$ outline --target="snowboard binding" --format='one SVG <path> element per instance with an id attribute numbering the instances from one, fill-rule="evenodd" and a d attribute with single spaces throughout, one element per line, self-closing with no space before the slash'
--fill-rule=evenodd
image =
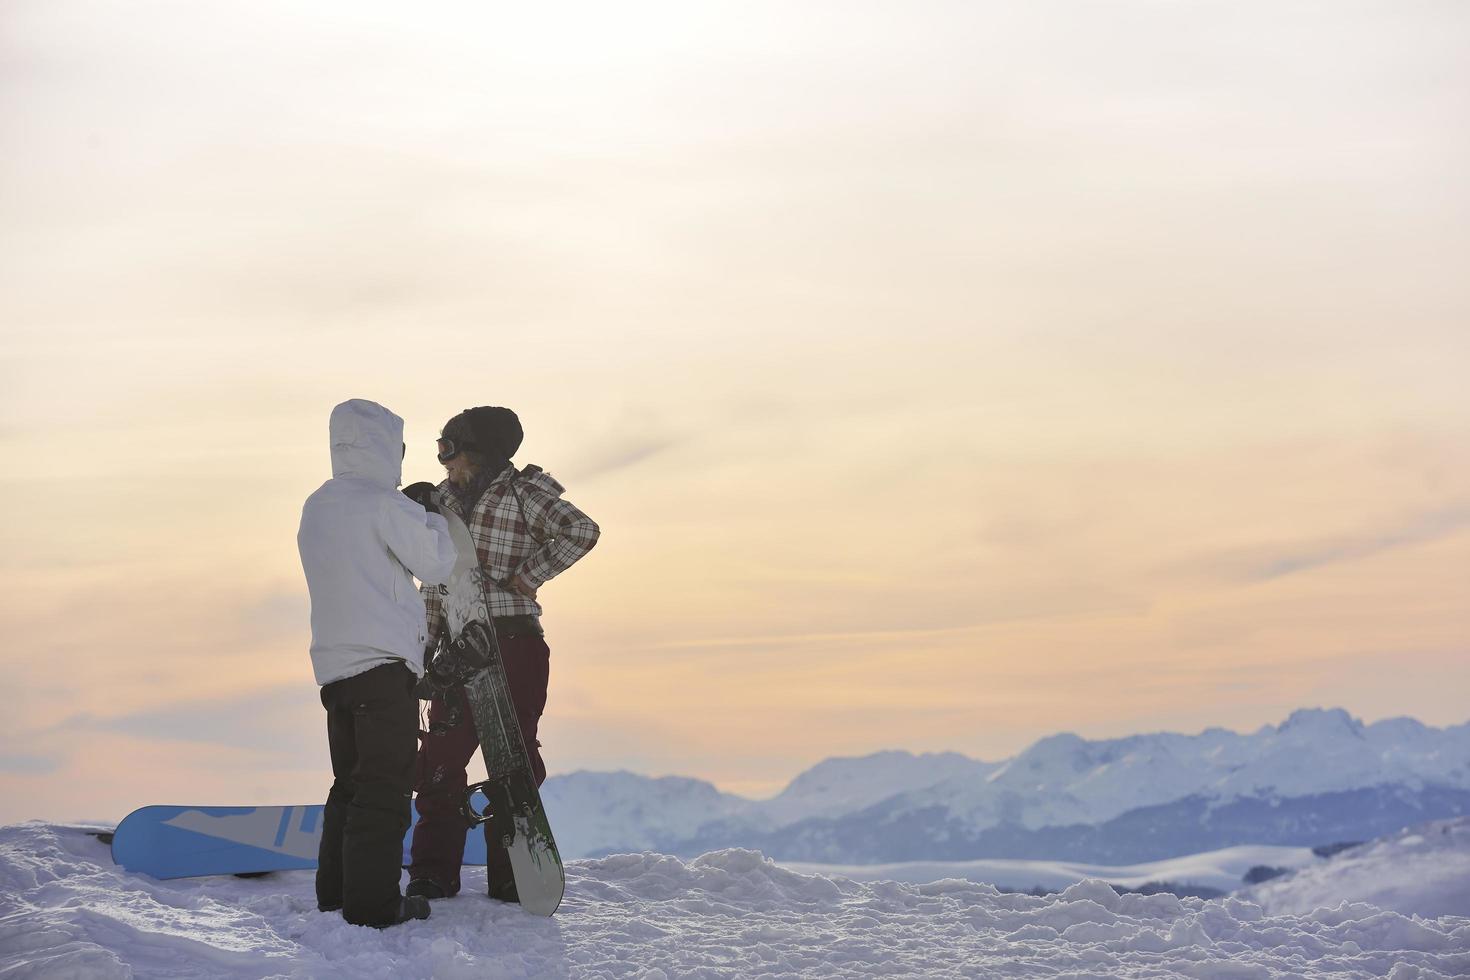
<path id="1" fill-rule="evenodd" d="M 492 820 L 494 815 L 491 810 L 490 797 L 494 782 L 490 780 L 480 782 L 468 785 L 464 791 L 459 810 L 471 826 L 478 826 Z M 475 807 L 474 796 L 478 793 L 484 797 L 486 801 L 484 808 Z"/>
<path id="2" fill-rule="evenodd" d="M 440 645 L 437 653 L 427 665 L 424 677 L 418 683 L 415 692 L 420 700 L 443 699 L 449 707 L 448 723 L 434 723 L 430 732 L 446 731 L 459 723 L 461 714 L 458 698 L 448 697 L 476 673 L 489 664 L 495 641 L 488 625 L 477 620 L 466 624 L 457 638 L 447 646 Z"/>

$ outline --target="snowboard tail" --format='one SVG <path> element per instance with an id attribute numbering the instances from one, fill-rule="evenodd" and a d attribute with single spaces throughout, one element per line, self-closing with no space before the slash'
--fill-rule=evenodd
<path id="1" fill-rule="evenodd" d="M 524 771 L 502 781 L 490 793 L 491 807 L 499 807 L 499 817 L 491 823 L 508 853 L 521 905 L 534 914 L 549 916 L 556 911 L 564 891 L 564 870 L 533 780 Z"/>
<path id="2" fill-rule="evenodd" d="M 488 778 L 467 788 L 463 811 L 474 824 L 488 823 L 492 834 L 508 854 L 521 906 L 535 914 L 549 916 L 556 910 L 564 893 L 564 870 L 529 762 L 520 739 L 518 722 L 506 696 L 501 698 L 493 674 L 481 674 L 465 686 L 481 742 Z M 477 812 L 470 801 L 477 790 L 487 798 L 484 810 Z"/>

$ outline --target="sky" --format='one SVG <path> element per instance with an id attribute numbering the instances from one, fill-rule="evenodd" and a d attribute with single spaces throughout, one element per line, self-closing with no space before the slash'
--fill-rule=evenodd
<path id="1" fill-rule="evenodd" d="M 1470 720 L 1470 396 L 1462 378 L 1470 361 L 1470 6 L 1458 3 L 1117 0 L 467 4 L 8 1 L 0 12 L 0 660 L 10 698 L 0 721 L 0 819 L 115 819 L 145 803 L 240 804 L 317 802 L 330 779 L 295 532 L 302 502 L 328 475 L 327 414 L 347 397 L 375 399 L 407 419 L 406 482 L 440 477 L 432 442 L 446 419 L 472 404 L 512 406 L 527 430 L 517 462 L 542 464 L 604 529 L 596 550 L 541 591 L 553 673 L 541 741 L 552 773 L 589 769 L 697 776 L 745 796 L 767 796 L 821 758 L 897 748 L 1001 759 L 1058 730 L 1098 739 L 1146 731 L 1253 730 L 1305 705 L 1340 706 L 1368 721 L 1406 714 L 1437 726 Z"/>

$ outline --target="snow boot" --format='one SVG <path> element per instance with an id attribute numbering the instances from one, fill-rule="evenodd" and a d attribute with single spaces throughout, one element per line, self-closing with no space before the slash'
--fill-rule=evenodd
<path id="1" fill-rule="evenodd" d="M 448 892 L 443 887 L 433 880 L 428 878 L 413 878 L 409 883 L 404 892 L 406 897 L 422 897 L 429 900 L 445 898 L 449 897 Z"/>
<path id="2" fill-rule="evenodd" d="M 401 899 L 397 915 L 392 921 L 376 925 L 375 928 L 385 928 L 413 920 L 429 919 L 431 912 L 430 906 L 427 899 L 420 896 L 409 896 Z"/>
<path id="3" fill-rule="evenodd" d="M 489 897 L 498 901 L 515 904 L 519 904 L 519 897 L 515 881 L 512 879 L 498 882 L 494 881 L 490 882 L 488 888 Z"/>

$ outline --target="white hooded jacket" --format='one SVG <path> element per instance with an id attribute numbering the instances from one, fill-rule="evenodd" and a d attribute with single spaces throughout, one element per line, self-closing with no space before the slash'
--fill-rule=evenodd
<path id="1" fill-rule="evenodd" d="M 330 447 L 333 476 L 305 501 L 297 545 L 310 592 L 312 640 L 310 651 L 317 683 L 324 685 L 399 659 L 422 677 L 426 633 L 425 606 L 411 576 L 431 585 L 446 582 L 458 557 L 444 518 L 427 512 L 399 492 L 403 452 L 403 420 L 374 402 L 354 398 L 335 407 L 330 418 Z"/>

